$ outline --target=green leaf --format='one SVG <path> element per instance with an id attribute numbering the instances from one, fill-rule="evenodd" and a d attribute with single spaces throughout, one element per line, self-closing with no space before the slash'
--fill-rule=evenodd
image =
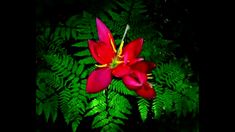
<path id="1" fill-rule="evenodd" d="M 80 64 L 78 68 L 76 70 L 76 75 L 79 76 L 82 72 L 84 69 L 84 65 L 82 64 Z"/>
<path id="2" fill-rule="evenodd" d="M 145 98 L 140 98 L 138 101 L 138 107 L 141 117 L 142 121 L 145 122 L 147 118 L 148 114 L 149 104 L 148 100 L 144 99 Z"/>
<path id="3" fill-rule="evenodd" d="M 105 112 L 102 112 L 95 117 L 92 123 L 92 127 L 93 126 L 100 121 L 106 118 L 107 118 L 108 112 L 104 111 Z"/>
<path id="4" fill-rule="evenodd" d="M 95 64 L 97 62 L 92 58 L 94 57 L 87 57 L 78 61 L 80 62 L 78 63 L 83 64 Z"/>
<path id="5" fill-rule="evenodd" d="M 124 125 L 125 124 L 122 120 L 118 119 L 116 119 L 112 121 L 117 124 L 120 124 Z"/>
<path id="6" fill-rule="evenodd" d="M 39 105 L 36 105 L 36 111 L 37 115 L 41 115 L 43 110 L 43 103 L 39 103 Z"/>
<path id="7" fill-rule="evenodd" d="M 74 47 L 88 47 L 88 41 L 86 40 L 87 41 L 78 42 L 72 45 Z"/>
<path id="8" fill-rule="evenodd" d="M 46 121 L 47 123 L 50 115 L 51 109 L 51 108 L 49 103 L 45 103 L 44 106 L 44 110 L 43 108 L 44 112 Z"/>
<path id="9" fill-rule="evenodd" d="M 81 51 L 74 54 L 74 56 L 90 56 L 91 55 L 89 49 L 87 49 L 82 51 Z"/>
<path id="10" fill-rule="evenodd" d="M 110 120 L 108 119 L 104 119 L 102 120 L 93 126 L 91 127 L 94 128 L 98 128 L 104 126 L 110 122 Z"/>
<path id="11" fill-rule="evenodd" d="M 79 127 L 80 121 L 82 119 L 79 115 L 72 123 L 72 131 L 75 132 L 76 132 L 78 125 Z"/>

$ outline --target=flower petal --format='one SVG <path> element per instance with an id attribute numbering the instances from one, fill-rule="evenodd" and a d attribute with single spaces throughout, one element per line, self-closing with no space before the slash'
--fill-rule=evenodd
<path id="1" fill-rule="evenodd" d="M 112 70 L 112 74 L 116 77 L 122 77 L 130 73 L 131 71 L 130 67 L 124 64 L 120 64 Z"/>
<path id="2" fill-rule="evenodd" d="M 156 97 L 156 93 L 154 89 L 153 90 L 152 86 L 147 82 L 145 83 L 144 84 L 141 88 L 136 90 L 136 93 L 141 96 L 147 99 L 152 99 Z"/>
<path id="3" fill-rule="evenodd" d="M 143 61 L 144 61 L 144 58 L 135 58 L 131 60 L 128 62 L 128 65 L 132 65 L 138 62 Z"/>
<path id="4" fill-rule="evenodd" d="M 115 54 L 111 49 L 107 47 L 104 43 L 100 42 L 96 42 L 92 40 L 88 40 L 88 44 L 90 52 L 93 57 L 98 63 L 103 64 L 111 63 L 113 58 L 114 58 Z"/>
<path id="5" fill-rule="evenodd" d="M 124 61 L 125 63 L 137 57 L 140 53 L 142 49 L 143 42 L 143 38 L 139 38 L 137 39 L 132 41 L 124 47 L 123 52 L 124 57 Z"/>
<path id="6" fill-rule="evenodd" d="M 134 90 L 139 89 L 147 80 L 147 75 L 143 73 L 136 71 L 132 71 L 132 73 L 131 73 L 128 75 L 127 75 L 122 78 L 123 82 L 129 89 Z"/>
<path id="7" fill-rule="evenodd" d="M 96 25 L 98 33 L 99 40 L 102 42 L 104 42 L 107 47 L 113 50 L 116 49 L 115 42 L 112 35 L 110 31 L 104 23 L 98 18 L 96 18 Z"/>
<path id="8" fill-rule="evenodd" d="M 132 65 L 131 64 L 131 69 L 139 71 L 145 73 L 147 73 L 152 72 L 150 71 L 156 67 L 156 64 L 152 62 L 142 61 L 140 61 L 136 63 Z"/>
<path id="9" fill-rule="evenodd" d="M 96 93 L 101 91 L 102 90 L 103 90 L 108 87 L 111 82 L 112 78 L 111 73 L 111 69 L 107 68 L 99 68 L 95 70 L 94 70 L 89 76 L 87 81 L 86 90 L 88 93 Z"/>

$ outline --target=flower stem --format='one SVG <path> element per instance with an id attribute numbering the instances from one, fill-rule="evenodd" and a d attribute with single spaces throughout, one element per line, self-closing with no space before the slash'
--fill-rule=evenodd
<path id="1" fill-rule="evenodd" d="M 124 43 L 124 39 L 128 30 L 130 29 L 130 26 L 127 24 L 124 34 L 122 38 L 120 46 L 118 50 L 118 56 L 121 56 L 122 52 L 122 50 Z"/>

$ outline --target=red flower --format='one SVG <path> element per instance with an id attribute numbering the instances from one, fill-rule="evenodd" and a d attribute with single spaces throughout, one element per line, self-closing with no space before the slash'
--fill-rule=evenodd
<path id="1" fill-rule="evenodd" d="M 130 66 L 132 72 L 130 72 L 130 74 L 124 76 L 122 79 L 124 83 L 129 89 L 134 90 L 135 90 L 137 94 L 145 98 L 149 99 L 153 99 L 156 95 L 156 94 L 151 84 L 147 82 L 147 79 L 149 79 L 153 78 L 149 76 L 151 75 L 150 71 L 151 72 L 152 69 L 156 67 L 157 66 L 153 63 L 151 62 L 142 61 L 135 63 Z M 149 75 L 146 73 L 150 73 Z"/>
<path id="2" fill-rule="evenodd" d="M 147 65 L 146 66 L 147 62 L 141 61 L 144 59 L 137 57 L 141 51 L 143 43 L 143 39 L 139 38 L 133 41 L 128 44 L 122 49 L 124 42 L 123 40 L 128 29 L 128 26 L 124 35 L 118 51 L 116 50 L 116 46 L 112 35 L 110 31 L 102 21 L 96 18 L 96 22 L 99 40 L 96 42 L 92 40 L 88 40 L 89 49 L 93 58 L 101 65 L 97 65 L 98 68 L 91 73 L 88 78 L 87 83 L 86 91 L 89 93 L 95 93 L 107 88 L 112 80 L 112 76 L 118 77 L 122 77 L 124 82 L 128 88 L 132 89 L 136 89 L 137 94 L 147 97 L 147 93 L 146 93 L 149 89 L 150 85 L 148 85 L 146 77 L 148 75 L 145 73 L 150 69 Z M 134 81 L 132 82 L 133 76 L 138 76 L 137 78 L 141 81 L 140 86 L 135 86 Z M 136 68 L 141 66 L 144 68 Z M 146 69 L 146 72 L 142 70 Z"/>

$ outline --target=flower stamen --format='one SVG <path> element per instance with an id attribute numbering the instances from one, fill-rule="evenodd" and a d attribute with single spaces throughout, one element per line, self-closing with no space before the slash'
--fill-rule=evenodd
<path id="1" fill-rule="evenodd" d="M 124 61 L 116 61 L 117 65 L 118 64 L 124 63 Z"/>
<path id="2" fill-rule="evenodd" d="M 96 63 L 95 66 L 100 68 L 105 67 L 107 67 L 107 64 L 97 65 Z"/>
<path id="3" fill-rule="evenodd" d="M 112 38 L 111 40 L 111 34 L 110 33 L 108 34 L 110 42 L 114 52 L 116 53 L 117 51 L 116 52 L 115 46 L 113 40 Z"/>
<path id="4" fill-rule="evenodd" d="M 151 76 L 152 74 L 153 73 L 149 73 L 148 75 L 147 73 L 147 76 Z"/>
<path id="5" fill-rule="evenodd" d="M 120 46 L 118 50 L 118 54 L 116 55 L 121 56 L 122 52 L 122 50 L 124 43 L 124 39 L 128 30 L 130 29 L 130 26 L 127 24 L 123 37 L 121 41 L 121 42 Z"/>

